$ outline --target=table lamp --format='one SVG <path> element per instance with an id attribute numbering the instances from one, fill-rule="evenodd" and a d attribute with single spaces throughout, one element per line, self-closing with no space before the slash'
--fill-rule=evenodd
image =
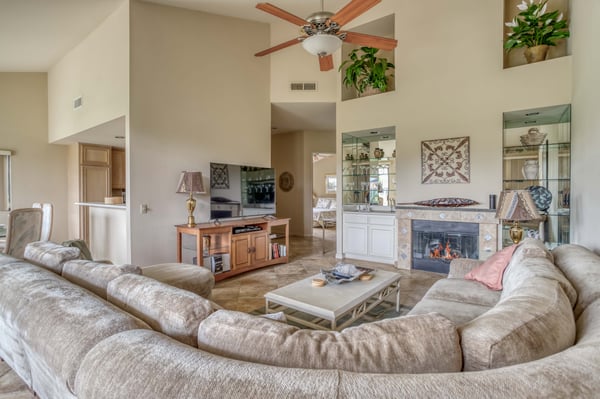
<path id="1" fill-rule="evenodd" d="M 187 226 L 192 227 L 196 225 L 193 213 L 196 205 L 196 201 L 193 196 L 194 193 L 205 193 L 203 185 L 202 176 L 202 172 L 194 172 L 183 171 L 180 176 L 176 193 L 189 193 L 189 197 L 186 203 L 188 214 L 188 219 Z"/>
<path id="2" fill-rule="evenodd" d="M 510 237 L 514 244 L 518 244 L 523 239 L 523 229 L 520 227 L 519 222 L 536 220 L 542 219 L 528 190 L 506 190 L 501 192 L 496 216 L 499 220 L 514 222 L 509 232 Z"/>

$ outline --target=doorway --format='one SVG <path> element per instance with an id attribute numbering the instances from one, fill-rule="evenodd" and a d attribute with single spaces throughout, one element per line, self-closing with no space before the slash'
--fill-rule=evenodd
<path id="1" fill-rule="evenodd" d="M 312 208 L 312 218 L 313 238 L 320 240 L 323 254 L 333 251 L 335 254 L 336 248 L 336 211 L 337 207 L 336 194 L 337 185 L 336 166 L 336 153 L 326 153 L 316 152 L 312 154 Z"/>

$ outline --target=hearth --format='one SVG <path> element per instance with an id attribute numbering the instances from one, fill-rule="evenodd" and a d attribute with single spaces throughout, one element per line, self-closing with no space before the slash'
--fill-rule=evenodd
<path id="1" fill-rule="evenodd" d="M 479 237 L 479 224 L 475 223 L 423 220 L 412 220 L 412 268 L 427 271 L 442 273 L 448 273 L 450 262 L 456 258 L 464 258 L 479 259 L 479 249 L 478 245 Z"/>

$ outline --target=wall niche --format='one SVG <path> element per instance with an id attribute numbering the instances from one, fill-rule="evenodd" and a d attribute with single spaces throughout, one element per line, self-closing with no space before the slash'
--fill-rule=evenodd
<path id="1" fill-rule="evenodd" d="M 512 30 L 504 24 L 511 21 L 517 16 L 520 11 L 517 7 L 523 0 L 504 0 L 504 18 L 502 22 L 503 30 L 503 46 L 507 38 L 507 34 Z M 514 49 L 508 53 L 502 47 L 503 55 L 503 67 L 504 69 L 527 64 L 524 54 L 524 48 L 518 48 Z M 546 60 L 562 57 L 570 55 L 569 38 L 558 41 L 556 46 L 550 46 Z M 547 7 L 548 11 L 558 10 L 563 13 L 563 17 L 569 21 L 569 28 L 571 31 L 570 20 L 570 0 L 548 0 Z M 530 0 L 525 0 L 528 5 Z M 541 0 L 533 0 L 537 2 Z"/>

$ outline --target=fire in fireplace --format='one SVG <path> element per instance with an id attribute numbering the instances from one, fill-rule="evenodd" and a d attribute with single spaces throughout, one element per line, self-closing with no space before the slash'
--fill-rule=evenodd
<path id="1" fill-rule="evenodd" d="M 412 255 L 413 262 L 412 267 L 416 269 L 442 273 L 448 273 L 450 260 L 457 258 L 468 258 L 479 259 L 478 244 L 479 225 L 475 223 L 415 220 L 412 220 Z"/>

